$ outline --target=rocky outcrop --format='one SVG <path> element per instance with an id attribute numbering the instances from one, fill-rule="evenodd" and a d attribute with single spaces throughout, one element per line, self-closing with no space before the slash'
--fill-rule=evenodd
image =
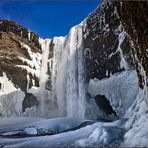
<path id="1" fill-rule="evenodd" d="M 29 93 L 27 93 L 24 99 L 22 106 L 23 106 L 22 111 L 25 112 L 26 108 L 29 108 L 33 106 L 38 106 L 39 104 L 39 102 L 33 94 Z"/>
<path id="2" fill-rule="evenodd" d="M 118 13 L 125 29 L 127 31 L 131 38 L 133 42 L 133 45 L 135 50 L 131 50 L 131 51 L 133 55 L 136 66 L 137 71 L 139 79 L 139 84 L 141 88 L 143 88 L 145 84 L 144 80 L 144 76 L 141 72 L 142 68 L 138 63 L 141 63 L 146 73 L 146 76 L 148 76 L 148 26 L 148 3 L 147 1 L 122 1 L 122 3 L 120 2 L 115 1 L 114 4 L 117 8 Z"/>
<path id="3" fill-rule="evenodd" d="M 41 50 L 38 39 L 40 38 L 35 34 L 36 33 L 30 32 L 25 28 L 17 24 L 16 22 L 4 20 L 1 20 L 0 23 L 0 68 L 0 72 L 3 73 L 3 72 L 6 73 L 7 77 L 12 81 L 16 88 L 20 88 L 21 90 L 26 91 L 27 83 L 27 73 L 28 73 L 27 69 L 23 68 L 23 66 L 30 67 L 31 67 L 27 61 L 32 61 L 32 59 L 28 50 L 27 48 L 26 50 L 26 46 L 29 46 L 31 50 L 31 52 L 36 53 L 41 53 Z M 35 85 L 38 86 L 39 84 L 37 76 L 30 73 L 29 72 L 30 81 L 34 80 L 35 81 Z M 36 67 L 32 67 L 36 70 L 38 70 L 34 68 Z M 23 59 L 27 59 L 28 60 L 23 60 Z"/>
<path id="4" fill-rule="evenodd" d="M 86 21 L 86 29 L 84 33 L 84 44 L 86 60 L 86 64 L 89 77 L 92 78 L 99 78 L 97 79 L 107 78 L 111 76 L 112 74 L 123 71 L 127 68 L 125 65 L 121 65 L 122 55 L 126 56 L 124 60 L 128 63 L 128 67 L 133 68 L 134 66 L 134 62 L 131 57 L 130 51 L 131 47 L 130 40 L 128 34 L 125 33 L 124 37 L 122 38 L 121 39 L 121 34 L 124 30 L 121 20 L 116 9 L 117 8 L 113 6 L 113 4 L 108 1 L 104 1 L 104 3 L 97 8 L 93 13 L 89 15 Z"/>
<path id="5" fill-rule="evenodd" d="M 114 116 L 117 116 L 115 111 L 113 110 L 111 105 L 110 104 L 110 103 L 106 98 L 104 95 L 96 95 L 98 96 L 94 96 L 96 97 L 94 98 L 96 103 L 101 110 L 103 110 L 103 112 L 105 112 L 107 116 L 111 114 L 114 114 Z"/>
<path id="6" fill-rule="evenodd" d="M 38 35 L 30 31 L 26 28 L 21 26 L 15 22 L 6 20 L 0 20 L 0 76 L 2 77 L 5 75 L 14 86 L 17 89 L 22 91 L 26 93 L 28 88 L 31 88 L 31 86 L 39 86 L 39 71 L 41 63 L 40 59 L 41 49 L 39 42 L 39 38 Z M 6 82 L 3 82 L 2 87 L 8 90 L 9 90 L 8 86 L 4 86 Z M 3 94 L 5 94 L 5 90 L 1 90 Z"/>
<path id="7" fill-rule="evenodd" d="M 136 73 L 131 71 L 136 70 L 136 63 L 133 54 L 134 47 L 131 38 L 126 29 L 118 11 L 118 7 L 115 3 L 121 4 L 121 2 L 116 2 L 108 0 L 104 0 L 102 4 L 92 13 L 87 17 L 86 22 L 85 31 L 83 32 L 84 38 L 83 44 L 86 64 L 87 78 L 89 85 L 89 90 L 92 97 L 99 95 L 105 96 L 119 117 L 124 115 L 127 110 L 134 101 L 136 97 L 138 90 L 137 78 Z M 134 93 L 132 95 L 128 90 L 128 86 L 132 89 Z M 124 92 L 128 92 L 126 96 L 124 96 Z M 98 104 L 103 104 L 103 101 Z M 133 83 L 134 87 L 130 84 Z M 128 81 L 132 82 L 128 84 Z M 118 82 L 118 78 L 120 79 Z M 130 100 L 130 102 L 127 101 Z"/>
<path id="8" fill-rule="evenodd" d="M 21 39 L 29 43 L 30 43 L 30 45 L 32 48 L 32 50 L 37 51 L 41 51 L 39 50 L 40 48 L 39 39 L 38 35 L 31 31 L 30 31 L 26 28 L 13 21 L 5 20 L 0 20 L 0 30 L 1 32 L 10 33 L 14 33 L 16 37 L 17 36 L 20 40 Z"/>

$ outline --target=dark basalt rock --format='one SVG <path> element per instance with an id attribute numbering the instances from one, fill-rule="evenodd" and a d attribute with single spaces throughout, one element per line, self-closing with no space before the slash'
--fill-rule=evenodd
<path id="1" fill-rule="evenodd" d="M 25 109 L 28 108 L 32 107 L 33 106 L 38 106 L 39 104 L 39 102 L 34 95 L 30 93 L 26 93 L 26 95 L 23 102 L 22 107 L 22 111 L 25 112 Z"/>
<path id="2" fill-rule="evenodd" d="M 94 97 L 95 101 L 97 105 L 102 111 L 106 113 L 107 116 L 111 114 L 115 114 L 113 115 L 117 116 L 115 111 L 113 110 L 112 106 L 111 106 L 109 101 L 108 101 L 104 95 L 98 95 Z"/>
<path id="3" fill-rule="evenodd" d="M 55 44 L 53 43 L 53 39 L 52 39 L 49 46 L 50 46 L 49 49 L 50 49 L 48 59 L 52 58 L 53 57 L 53 53 Z"/>
<path id="4" fill-rule="evenodd" d="M 110 4 L 106 1 L 104 1 L 102 5 L 97 8 L 87 19 L 86 24 L 86 28 L 84 32 L 83 31 L 84 37 L 84 44 L 86 63 L 86 68 L 90 79 L 91 78 L 96 78 L 100 79 L 109 77 L 113 74 L 124 70 L 124 68 L 120 67 L 120 62 L 121 60 L 120 53 L 117 49 L 119 45 L 119 33 L 118 29 L 121 24 L 121 20 L 116 12 L 116 8 L 111 4 Z M 130 48 L 131 49 L 132 48 L 128 36 L 126 36 L 120 48 L 124 51 L 123 54 L 126 55 L 126 61 L 128 62 L 129 66 L 133 68 L 134 66 L 134 62 L 131 56 Z"/>
<path id="5" fill-rule="evenodd" d="M 48 76 L 48 81 L 46 83 L 45 88 L 50 91 L 52 90 L 52 84 L 51 75 L 52 71 L 51 71 L 50 67 L 49 62 L 47 63 L 48 67 L 47 73 L 49 77 Z M 53 58 L 54 46 L 56 45 L 53 43 L 53 39 L 52 39 L 49 46 L 49 54 L 48 59 L 49 59 Z M 51 64 L 51 68 L 52 68 L 52 64 L 54 63 L 50 63 Z"/>
<path id="6" fill-rule="evenodd" d="M 36 76 L 31 74 L 30 72 L 29 74 L 29 80 L 30 78 L 29 85 L 29 89 L 33 86 L 33 82 L 32 81 L 34 80 L 36 88 L 37 87 L 39 87 L 39 80 Z"/>
<path id="7" fill-rule="evenodd" d="M 22 91 L 26 91 L 27 81 L 27 71 L 24 69 L 23 69 L 16 67 L 12 64 L 4 63 L 4 61 L 2 61 L 2 63 L 0 65 L 0 69 L 4 72 L 5 72 L 9 80 L 13 83 L 16 88 L 20 88 Z"/>
<path id="8" fill-rule="evenodd" d="M 135 50 L 130 50 L 129 48 L 130 51 L 133 55 L 136 65 L 136 67 L 139 79 L 139 86 L 142 88 L 145 86 L 144 77 L 141 73 L 141 68 L 138 63 L 140 62 L 142 65 L 146 73 L 146 76 L 148 76 L 148 26 L 148 2 L 146 1 L 122 1 L 122 5 L 120 1 L 114 1 L 114 6 L 117 7 L 117 10 L 124 27 L 130 36 L 134 44 L 133 47 L 134 45 Z"/>
<path id="9" fill-rule="evenodd" d="M 3 75 L 3 73 L 0 69 L 0 77 L 4 76 Z"/>
<path id="10" fill-rule="evenodd" d="M 52 84 L 51 79 L 49 76 L 48 80 L 45 85 L 45 88 L 50 91 L 52 90 L 52 86 L 51 82 Z"/>

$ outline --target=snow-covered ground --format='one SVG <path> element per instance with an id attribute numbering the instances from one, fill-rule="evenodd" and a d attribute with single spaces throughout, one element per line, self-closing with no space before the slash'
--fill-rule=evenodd
<path id="1" fill-rule="evenodd" d="M 72 146 L 79 147 L 92 146 L 98 144 L 109 144 L 113 142 L 111 141 L 116 141 L 121 139 L 125 130 L 124 126 L 126 122 L 126 119 L 122 120 L 120 120 L 110 123 L 105 123 L 101 122 L 95 123 L 94 121 L 90 120 L 86 120 L 78 118 L 63 118 L 47 119 L 35 118 L 37 119 L 25 118 L 10 118 L 8 119 L 0 119 L 0 146 L 7 147 L 65 147 Z M 47 135 L 43 136 L 44 135 L 37 135 L 39 130 L 45 132 L 46 130 Z M 23 137 L 23 133 L 28 134 L 28 137 Z M 47 131 L 53 132 L 51 135 Z M 13 138 L 14 134 L 16 134 L 15 137 L 14 136 Z M 34 134 L 34 137 L 30 137 L 33 136 Z"/>
<path id="2" fill-rule="evenodd" d="M 124 136 L 124 140 L 121 146 L 129 147 L 148 147 L 148 107 L 147 100 L 148 98 L 147 93 L 148 89 L 146 85 L 145 86 L 144 90 L 140 90 L 136 100 L 132 107 L 130 109 L 125 116 L 129 115 L 128 116 L 130 117 L 128 121 L 125 125 L 126 130 L 127 130 L 126 134 Z M 130 113 L 131 111 L 131 115 Z"/>

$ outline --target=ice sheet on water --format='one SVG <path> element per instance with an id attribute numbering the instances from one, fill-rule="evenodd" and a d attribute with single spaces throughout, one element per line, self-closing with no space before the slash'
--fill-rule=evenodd
<path id="1" fill-rule="evenodd" d="M 2 138 L 0 141 L 0 146 L 13 147 L 59 147 L 64 146 L 62 147 L 69 146 L 87 146 L 84 144 L 91 146 L 98 141 L 99 141 L 98 130 L 103 131 L 103 135 L 100 140 L 100 143 L 105 144 L 101 141 L 106 141 L 104 142 L 108 144 L 113 140 L 120 139 L 118 138 L 122 137 L 122 133 L 124 129 L 124 125 L 126 120 L 120 120 L 112 123 L 100 123 L 102 122 L 92 124 L 82 128 L 75 130 L 67 132 L 51 135 L 35 137 L 23 138 L 12 138 L 14 139 L 8 138 Z M 89 120 L 78 119 L 76 118 L 57 118 L 55 119 L 39 120 L 31 125 L 37 125 L 40 127 L 48 128 L 53 128 L 53 130 L 58 129 L 62 131 L 69 128 L 74 128 L 82 123 Z M 31 132 L 35 130 L 30 128 L 29 132 Z M 113 136 L 111 135 L 116 134 Z"/>
<path id="2" fill-rule="evenodd" d="M 51 134 L 60 133 L 65 131 L 72 130 L 79 127 L 80 126 L 85 123 L 88 124 L 94 122 L 90 120 L 86 120 L 78 118 L 63 118 L 45 119 L 37 119 L 35 118 L 33 123 L 33 120 L 29 120 L 28 118 L 24 118 L 28 120 L 28 123 L 26 123 L 22 117 L 19 121 L 19 119 L 16 119 L 17 123 L 18 122 L 22 124 L 17 125 L 15 121 L 15 120 L 7 119 L 1 119 L 0 129 L 1 135 L 12 135 L 17 133 L 17 135 L 19 130 L 21 132 L 18 134 L 37 135 L 37 134 L 40 135 L 40 134 L 42 135 L 46 133 L 47 134 Z M 6 121 L 9 121 L 7 124 Z M 11 123 L 12 121 L 12 125 Z M 14 132 L 15 131 L 17 132 Z"/>
<path id="3" fill-rule="evenodd" d="M 31 117 L 31 118 L 26 117 L 28 118 L 24 117 L 21 117 L 17 118 L 0 118 L 0 133 L 7 131 L 12 131 L 13 129 L 13 131 L 26 126 L 32 123 L 34 123 L 38 121 L 40 121 L 43 119 L 41 118 L 35 118 Z"/>
<path id="4" fill-rule="evenodd" d="M 114 121 L 116 122 L 105 123 L 101 122 L 103 123 L 99 123 L 95 124 L 97 125 L 94 131 L 87 137 L 81 139 L 76 142 L 77 145 L 83 147 L 93 146 L 99 144 L 101 144 L 106 145 L 111 143 L 116 140 L 121 140 L 123 136 L 125 131 L 125 127 L 124 126 L 127 120 L 128 119 L 121 119 L 123 120 Z"/>

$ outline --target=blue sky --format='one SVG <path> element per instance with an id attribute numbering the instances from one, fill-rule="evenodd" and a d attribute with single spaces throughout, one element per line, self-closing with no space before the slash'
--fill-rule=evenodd
<path id="1" fill-rule="evenodd" d="M 98 1 L 100 0 L 26 0 L 20 1 L 22 0 L 7 0 L 9 1 L 0 0 L 0 19 L 6 19 L 13 20 L 33 31 L 37 33 L 40 36 L 44 38 L 51 38 L 55 36 L 61 36 L 66 35 L 71 27 L 79 23 L 91 12 L 97 7 L 100 2 Z"/>

